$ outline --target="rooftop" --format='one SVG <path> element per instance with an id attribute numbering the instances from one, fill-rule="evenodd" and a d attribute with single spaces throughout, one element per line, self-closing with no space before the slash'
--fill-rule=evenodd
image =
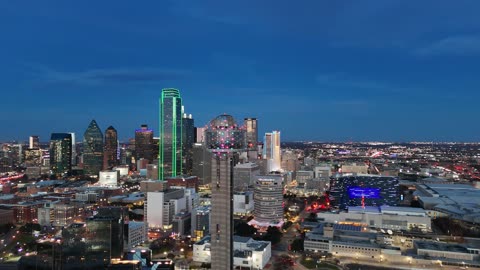
<path id="1" fill-rule="evenodd" d="M 465 253 L 470 253 L 468 249 L 464 246 L 457 244 L 443 243 L 439 242 L 425 241 L 414 241 L 414 245 L 419 249 L 433 250 L 440 251 L 450 252 Z"/>

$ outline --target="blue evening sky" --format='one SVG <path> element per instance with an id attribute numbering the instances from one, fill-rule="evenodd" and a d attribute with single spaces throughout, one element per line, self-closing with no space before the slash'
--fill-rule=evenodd
<path id="1" fill-rule="evenodd" d="M 281 0 L 249 1 L 167 0 L 157 1 L 0 1 L 0 140 L 27 140 L 30 134 L 41 135 L 41 141 L 48 141 L 51 132 L 76 132 L 80 140 L 91 119 L 95 119 L 103 130 L 113 124 L 122 140 L 133 137 L 135 128 L 146 122 L 158 132 L 158 98 L 162 88 L 172 87 L 180 89 L 187 112 L 193 114 L 196 126 L 203 126 L 218 114 L 230 113 L 238 120 L 248 117 L 259 117 L 260 132 L 280 129 L 283 140 L 353 141 L 369 140 L 392 141 L 480 141 L 480 90 L 480 1 L 406 0 L 325 1 L 316 0 L 294 1 Z"/>

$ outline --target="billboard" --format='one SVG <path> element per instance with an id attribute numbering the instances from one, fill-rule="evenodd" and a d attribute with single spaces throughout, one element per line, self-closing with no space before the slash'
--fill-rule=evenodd
<path id="1" fill-rule="evenodd" d="M 348 187 L 348 192 L 350 199 L 359 198 L 364 198 L 379 199 L 380 197 L 380 188 L 357 187 L 356 187 L 350 187 L 349 189 Z"/>

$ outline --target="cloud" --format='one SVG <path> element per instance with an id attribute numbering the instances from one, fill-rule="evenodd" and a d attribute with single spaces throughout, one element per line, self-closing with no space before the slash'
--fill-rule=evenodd
<path id="1" fill-rule="evenodd" d="M 119 84 L 140 83 L 150 83 L 161 82 L 180 79 L 186 77 L 188 73 L 187 71 L 183 70 L 160 68 L 116 68 L 96 69 L 74 72 L 58 71 L 45 66 L 35 65 L 31 67 L 36 78 L 44 82 L 51 83 L 65 83 L 87 85 Z"/>
<path id="2" fill-rule="evenodd" d="M 413 53 L 424 56 L 430 55 L 449 54 L 461 55 L 480 54 L 480 36 L 452 36 L 434 42 L 427 46 L 416 49 Z"/>

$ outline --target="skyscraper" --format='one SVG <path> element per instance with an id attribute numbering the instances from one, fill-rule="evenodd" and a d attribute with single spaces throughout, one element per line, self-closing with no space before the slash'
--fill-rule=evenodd
<path id="1" fill-rule="evenodd" d="M 38 149 L 39 147 L 39 137 L 34 135 L 29 137 L 29 148 L 32 149 Z"/>
<path id="2" fill-rule="evenodd" d="M 281 170 L 281 159 L 280 136 L 280 131 L 274 131 L 270 133 L 265 133 L 264 142 L 263 154 L 263 158 L 267 160 L 268 164 L 267 172 L 277 171 Z"/>
<path id="3" fill-rule="evenodd" d="M 145 125 L 141 125 L 141 128 L 136 130 L 135 133 L 135 151 L 136 155 L 135 156 L 137 161 L 143 158 L 151 162 L 154 160 L 153 153 L 153 147 L 154 143 L 153 138 L 153 130 L 148 128 L 148 125 L 143 124 Z"/>
<path id="4" fill-rule="evenodd" d="M 249 151 L 253 151 L 257 150 L 258 136 L 257 119 L 255 118 L 246 118 L 244 119 L 244 123 L 246 130 L 246 138 L 247 148 Z"/>
<path id="5" fill-rule="evenodd" d="M 119 164 L 118 153 L 118 135 L 116 129 L 111 126 L 106 129 L 105 134 L 104 154 L 103 165 L 103 169 L 106 170 L 111 169 Z"/>
<path id="6" fill-rule="evenodd" d="M 267 226 L 280 223 L 283 219 L 283 174 L 271 174 L 269 175 L 262 175 L 256 176 L 254 192 L 254 215 L 255 221 L 259 223 L 262 226 Z"/>
<path id="7" fill-rule="evenodd" d="M 195 137 L 195 133 L 194 120 L 191 114 L 187 116 L 184 112 L 182 122 L 183 125 L 182 130 L 182 140 L 184 164 L 184 169 L 183 173 L 190 175 L 192 174 L 193 158 L 193 146 Z"/>
<path id="8" fill-rule="evenodd" d="M 83 157 L 84 173 L 88 175 L 98 175 L 101 170 L 103 165 L 103 135 L 98 125 L 95 120 L 92 120 L 84 134 L 83 143 Z"/>
<path id="9" fill-rule="evenodd" d="M 71 132 L 68 133 L 71 134 L 72 140 L 72 166 L 77 165 L 77 155 L 76 142 L 75 133 Z"/>
<path id="10" fill-rule="evenodd" d="M 67 174 L 71 172 L 71 166 L 72 146 L 71 142 L 72 138 L 70 133 L 52 133 L 50 143 L 50 167 L 53 174 L 61 174 L 59 175 Z"/>
<path id="11" fill-rule="evenodd" d="M 207 147 L 212 153 L 212 184 L 212 197 L 211 226 L 210 230 L 212 242 L 211 243 L 211 257 L 212 269 L 218 270 L 223 269 L 233 269 L 233 189 L 234 185 L 233 180 L 233 169 L 238 159 L 238 152 L 244 149 L 244 145 L 245 137 L 244 130 L 238 127 L 233 117 L 229 115 L 221 115 L 211 121 L 206 132 L 206 143 Z"/>
<path id="12" fill-rule="evenodd" d="M 200 185 L 205 185 L 210 183 L 211 179 L 211 162 L 212 160 L 211 155 L 213 154 L 206 149 L 205 143 L 195 143 L 192 150 L 193 154 L 193 158 L 192 175 L 197 176 L 199 180 Z"/>
<path id="13" fill-rule="evenodd" d="M 182 101 L 179 90 L 170 88 L 164 90 L 163 88 L 160 99 L 160 124 L 159 122 L 160 129 L 159 170 L 159 178 L 162 180 L 170 177 L 174 177 L 182 173 Z"/>
<path id="14" fill-rule="evenodd" d="M 94 253 L 102 257 L 108 261 L 112 258 L 120 258 L 123 256 L 124 248 L 125 224 L 128 223 L 128 209 L 123 207 L 114 207 L 111 206 L 107 207 L 101 207 L 97 209 L 98 213 L 94 217 L 89 217 L 86 221 L 87 236 L 85 240 L 87 251 Z"/>

